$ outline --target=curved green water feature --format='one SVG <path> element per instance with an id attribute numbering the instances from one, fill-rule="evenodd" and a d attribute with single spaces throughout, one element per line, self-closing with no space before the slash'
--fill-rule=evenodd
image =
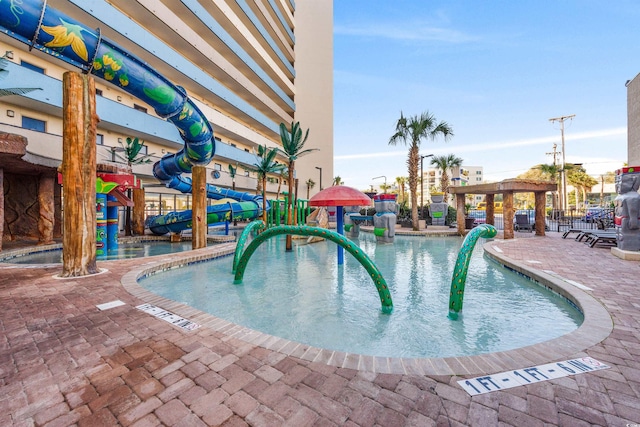
<path id="1" fill-rule="evenodd" d="M 252 232 L 261 230 L 265 228 L 265 224 L 261 220 L 257 220 L 248 224 L 243 230 L 238 240 L 234 254 L 234 258 L 232 268 L 232 272 L 236 274 L 237 267 L 241 256 L 242 256 L 246 242 Z"/>
<path id="2" fill-rule="evenodd" d="M 452 277 L 449 304 L 449 312 L 448 317 L 453 320 L 457 319 L 462 308 L 466 281 L 469 264 L 473 250 L 479 237 L 488 238 L 496 237 L 497 231 L 494 226 L 487 224 L 483 224 L 474 228 L 468 233 L 463 242 L 460 250 L 457 259 Z"/>
<path id="3" fill-rule="evenodd" d="M 331 241 L 339 245 L 356 258 L 369 274 L 373 281 L 378 291 L 384 313 L 390 313 L 393 308 L 392 299 L 386 281 L 372 260 L 362 251 L 360 247 L 344 236 L 333 231 L 324 228 L 307 226 L 297 226 L 283 225 L 270 228 L 264 231 L 257 236 L 242 253 L 236 265 L 234 258 L 235 272 L 234 284 L 238 284 L 242 283 L 243 276 L 249 260 L 259 245 L 268 239 L 275 236 L 285 234 L 320 237 Z M 238 246 L 242 252 L 240 240 Z M 238 247 L 235 252 L 238 253 Z"/>

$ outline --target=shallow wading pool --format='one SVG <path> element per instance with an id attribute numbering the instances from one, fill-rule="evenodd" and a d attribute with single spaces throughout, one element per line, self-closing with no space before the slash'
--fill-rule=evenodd
<path id="1" fill-rule="evenodd" d="M 250 260 L 242 284 L 233 285 L 232 255 L 154 274 L 139 280 L 139 284 L 149 291 L 258 331 L 316 347 L 357 354 L 392 357 L 438 357 L 461 356 L 508 350 L 553 339 L 577 329 L 583 319 L 582 314 L 566 299 L 483 256 L 481 238 L 470 263 L 462 315 L 456 322 L 447 317 L 451 276 L 462 238 L 396 237 L 393 245 L 377 245 L 372 234 L 364 233 L 357 242 L 376 264 L 387 281 L 395 307 L 391 314 L 382 313 L 378 293 L 366 270 L 353 258 L 346 254 L 344 266 L 337 266 L 336 245 L 330 242 L 294 245 L 294 251 L 285 253 L 284 238 L 274 238 L 261 245 Z"/>

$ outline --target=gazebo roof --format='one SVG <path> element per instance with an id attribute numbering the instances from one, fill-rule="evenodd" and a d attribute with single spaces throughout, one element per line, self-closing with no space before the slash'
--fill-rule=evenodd
<path id="1" fill-rule="evenodd" d="M 557 184 L 552 182 L 524 179 L 508 179 L 495 183 L 488 183 L 464 186 L 450 186 L 448 190 L 451 194 L 497 194 L 507 192 L 536 192 L 540 191 L 544 192 L 557 190 Z"/>
<path id="2" fill-rule="evenodd" d="M 364 193 L 356 189 L 345 186 L 331 186 L 319 192 L 310 198 L 309 203 L 310 206 L 363 206 L 371 204 L 371 199 Z"/>

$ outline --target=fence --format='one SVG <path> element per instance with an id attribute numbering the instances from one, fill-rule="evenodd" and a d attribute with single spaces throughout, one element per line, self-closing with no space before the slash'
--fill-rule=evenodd
<path id="1" fill-rule="evenodd" d="M 614 208 L 586 208 L 588 209 L 554 210 L 548 210 L 545 220 L 545 230 L 555 232 L 565 231 L 572 228 L 579 229 L 605 229 L 613 227 Z M 486 211 L 482 210 L 471 210 L 468 215 L 474 218 L 476 225 L 486 222 Z M 523 214 L 527 216 L 532 225 L 535 221 L 535 211 L 531 209 L 517 210 L 514 214 Z M 494 225 L 497 229 L 504 230 L 503 213 L 496 213 L 494 216 Z"/>

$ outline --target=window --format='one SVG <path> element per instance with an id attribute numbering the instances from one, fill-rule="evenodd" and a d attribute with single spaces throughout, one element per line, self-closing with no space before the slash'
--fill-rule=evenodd
<path id="1" fill-rule="evenodd" d="M 249 171 L 245 171 L 244 174 L 244 176 L 248 176 L 246 177 L 250 176 L 250 175 Z"/>
<path id="2" fill-rule="evenodd" d="M 43 74 L 45 74 L 45 70 L 42 68 L 28 62 L 21 60 L 20 66 L 21 64 L 21 66 L 36 72 Z"/>
<path id="3" fill-rule="evenodd" d="M 245 148 L 244 150 L 245 152 L 249 152 L 251 151 L 247 148 Z"/>
<path id="4" fill-rule="evenodd" d="M 96 95 L 101 96 L 103 95 L 103 91 L 100 89 L 96 89 L 95 92 L 96 90 Z"/>
<path id="5" fill-rule="evenodd" d="M 104 145 L 104 135 L 100 134 L 96 134 L 96 145 Z"/>
<path id="6" fill-rule="evenodd" d="M 221 171 L 222 169 L 222 168 L 221 164 L 217 163 L 214 163 L 214 170 Z"/>
<path id="7" fill-rule="evenodd" d="M 148 147 L 145 145 L 143 145 L 140 150 L 139 153 L 140 155 L 144 155 L 148 154 Z"/>
<path id="8" fill-rule="evenodd" d="M 147 108 L 144 107 L 137 104 L 134 104 L 134 109 L 142 112 L 147 113 Z"/>
<path id="9" fill-rule="evenodd" d="M 477 175 L 481 175 L 482 173 L 483 172 L 479 170 L 477 171 L 476 172 Z"/>
<path id="10" fill-rule="evenodd" d="M 32 118 L 26 116 L 22 116 L 22 128 L 41 132 L 46 132 L 46 122 L 38 119 Z"/>

